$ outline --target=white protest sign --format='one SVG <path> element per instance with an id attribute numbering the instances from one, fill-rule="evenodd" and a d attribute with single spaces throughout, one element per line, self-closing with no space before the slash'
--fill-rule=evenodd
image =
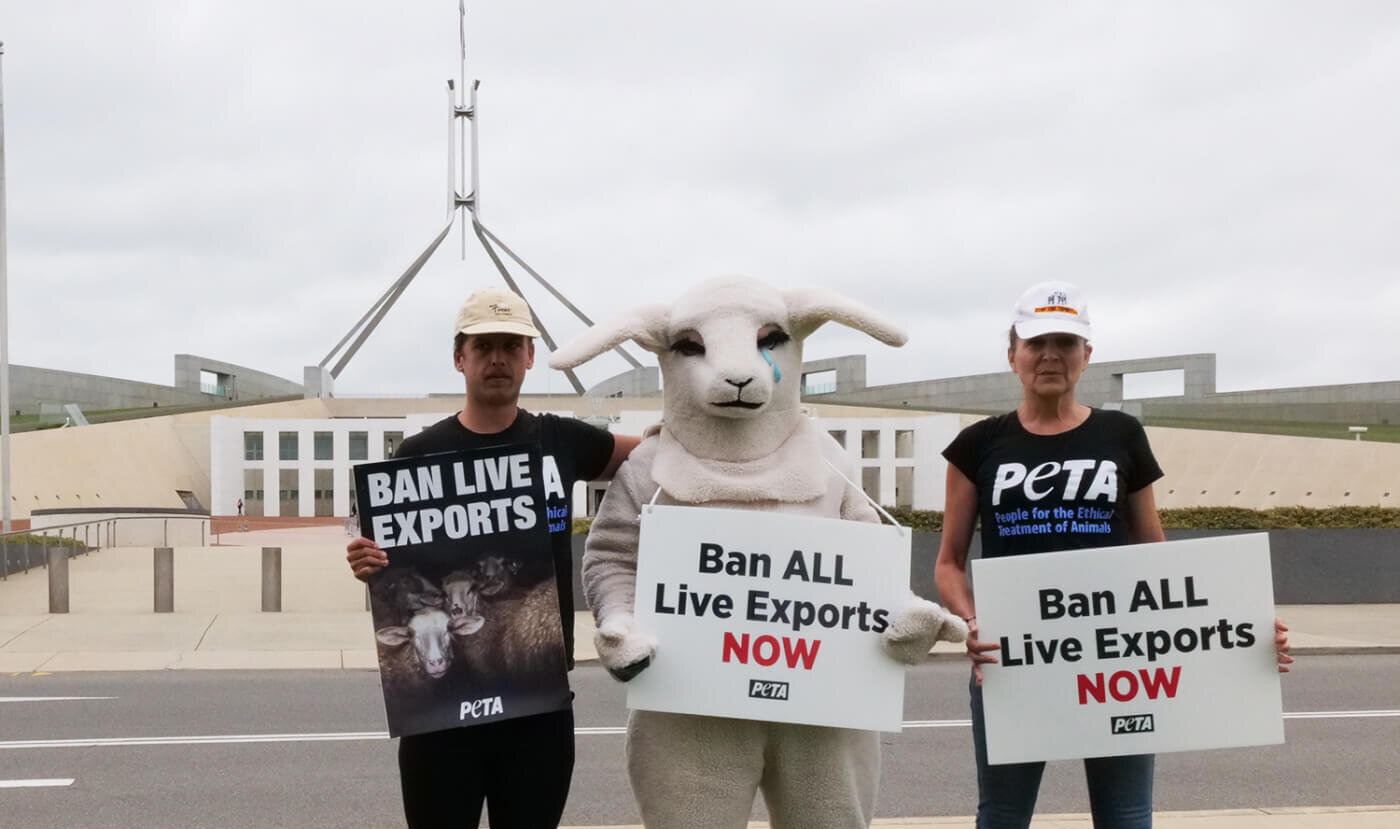
<path id="1" fill-rule="evenodd" d="M 637 709 L 889 731 L 900 731 L 903 712 L 904 668 L 881 652 L 878 635 L 890 624 L 908 593 L 911 533 L 899 527 L 791 514 L 657 505 L 643 508 L 636 586 L 635 616 L 638 629 L 657 636 L 659 644 L 651 665 L 628 684 L 628 706 Z"/>
<path id="2" fill-rule="evenodd" d="M 1249 534 L 1181 541 L 986 559 L 972 563 L 980 639 L 1000 641 L 999 664 L 984 665 L 983 691 L 989 761 L 995 763 L 1147 753 L 1282 743 L 1284 738 L 1280 686 L 1274 649 L 1274 606 L 1267 534 Z"/>

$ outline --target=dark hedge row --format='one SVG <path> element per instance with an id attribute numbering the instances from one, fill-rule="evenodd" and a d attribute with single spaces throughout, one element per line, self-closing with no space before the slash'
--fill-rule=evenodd
<path id="1" fill-rule="evenodd" d="M 70 538 L 61 538 L 54 536 L 45 537 L 38 534 L 11 535 L 3 540 L 6 545 L 25 545 L 66 546 L 84 548 L 83 542 Z"/>
<path id="2" fill-rule="evenodd" d="M 1165 530 L 1220 530 L 1315 529 L 1400 528 L 1400 508 L 1365 506 L 1323 508 L 1287 507 L 1258 510 L 1229 507 L 1199 507 L 1158 510 Z M 943 515 L 942 511 L 926 511 L 903 508 L 892 508 L 887 511 L 902 525 L 911 527 L 917 532 L 938 532 L 942 530 Z M 574 533 L 587 533 L 590 519 L 579 519 L 574 522 Z"/>

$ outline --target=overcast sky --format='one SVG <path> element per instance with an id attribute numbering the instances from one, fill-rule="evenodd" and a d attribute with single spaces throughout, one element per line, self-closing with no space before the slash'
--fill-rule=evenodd
<path id="1" fill-rule="evenodd" d="M 830 325 L 807 342 L 807 358 L 867 351 L 873 384 L 1004 370 L 1004 334 L 1016 295 L 1043 278 L 1075 281 L 1090 294 L 1097 360 L 1215 351 L 1221 390 L 1400 379 L 1393 332 L 1400 302 L 1400 3 L 1159 3 L 707 2 L 702 4 L 512 0 L 468 5 L 467 79 L 479 78 L 483 222 L 595 319 L 634 302 L 668 298 L 709 275 L 743 272 L 783 286 L 822 285 L 862 299 L 907 326 L 912 340 L 899 351 Z M 172 384 L 174 353 L 195 353 L 300 380 L 441 229 L 446 217 L 446 79 L 459 76 L 457 3 L 278 0 L 0 0 L 8 218 L 10 359 L 14 363 Z M 472 236 L 465 261 L 455 231 L 337 381 L 341 394 L 459 392 L 449 356 L 452 317 L 471 287 L 500 281 Z M 525 294 L 564 341 L 582 327 L 531 284 Z M 526 391 L 564 390 L 541 354 Z M 591 383 L 626 368 L 610 355 L 581 370 Z"/>

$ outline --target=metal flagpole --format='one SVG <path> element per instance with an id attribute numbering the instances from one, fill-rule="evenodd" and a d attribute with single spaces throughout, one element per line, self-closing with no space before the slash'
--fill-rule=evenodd
<path id="1" fill-rule="evenodd" d="M 10 440 L 10 377 L 8 349 L 7 237 L 6 194 L 3 101 L 3 42 L 0 42 L 0 468 L 0 496 L 3 500 L 3 527 L 0 531 L 8 533 L 11 529 L 11 463 Z"/>

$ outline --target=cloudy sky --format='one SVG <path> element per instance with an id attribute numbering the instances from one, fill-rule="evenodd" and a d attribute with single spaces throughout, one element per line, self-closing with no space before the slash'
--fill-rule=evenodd
<path id="1" fill-rule="evenodd" d="M 1090 292 L 1099 360 L 1215 351 L 1221 390 L 1400 379 L 1391 332 L 1400 304 L 1400 5 L 1386 2 L 1147 3 L 709 2 L 701 4 L 513 0 L 468 4 L 467 78 L 479 78 L 483 222 L 596 319 L 630 303 L 670 297 L 709 275 L 743 272 L 783 285 L 823 285 L 885 310 L 911 330 L 911 344 L 895 351 L 831 325 L 808 341 L 808 358 L 868 351 L 872 383 L 1000 371 L 1010 304 L 1027 285 L 1046 278 L 1069 279 Z M 442 228 L 446 212 L 446 79 L 459 76 L 457 3 L 282 0 L 0 0 L 8 215 L 10 360 L 15 363 L 171 384 L 174 353 L 196 353 L 300 380 Z M 338 380 L 338 393 L 457 392 L 449 347 L 452 314 L 471 287 L 500 280 L 472 237 L 464 261 L 455 231 Z M 532 285 L 525 292 L 563 340 L 581 327 Z M 526 390 L 564 390 L 563 376 L 539 367 Z M 626 367 L 611 356 L 584 368 L 589 383 Z"/>

